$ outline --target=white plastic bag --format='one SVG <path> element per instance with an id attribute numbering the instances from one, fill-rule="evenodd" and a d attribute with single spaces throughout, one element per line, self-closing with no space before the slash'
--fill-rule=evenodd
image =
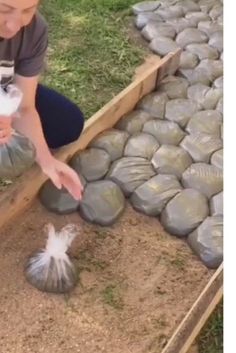
<path id="1" fill-rule="evenodd" d="M 8 85 L 6 90 L 0 88 L 0 115 L 5 116 L 9 116 L 16 112 L 18 109 L 22 99 L 22 93 L 16 86 L 12 85 Z"/>
<path id="2" fill-rule="evenodd" d="M 78 227 L 73 224 L 69 224 L 62 228 L 60 232 L 56 232 L 54 227 L 52 224 L 48 224 L 46 228 L 48 232 L 48 240 L 45 249 L 38 251 L 29 258 L 27 264 L 26 262 L 25 271 L 26 279 L 34 286 L 41 291 L 56 293 L 65 293 L 71 291 L 75 286 L 77 282 L 77 277 L 75 268 L 69 257 L 66 253 L 73 240 L 78 233 Z"/>
<path id="3" fill-rule="evenodd" d="M 19 176 L 22 172 L 30 167 L 33 163 L 35 159 L 35 149 L 33 145 L 29 140 L 29 139 L 18 133 L 13 130 L 12 135 L 9 141 L 5 144 L 0 144 L 0 178 L 13 178 Z M 0 117 L 4 117 L 7 119 L 13 114 L 17 115 L 17 111 L 21 102 L 22 98 L 22 93 L 17 87 L 13 85 L 9 85 L 5 91 L 0 86 Z"/>

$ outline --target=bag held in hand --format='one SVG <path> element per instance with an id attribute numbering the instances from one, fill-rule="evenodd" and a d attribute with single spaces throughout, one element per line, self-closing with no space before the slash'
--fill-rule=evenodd
<path id="1" fill-rule="evenodd" d="M 35 149 L 33 145 L 28 138 L 13 130 L 12 135 L 9 141 L 4 144 L 0 144 L 0 178 L 12 178 L 16 177 L 20 175 L 26 170 L 31 167 L 34 162 L 35 158 Z M 5 117 L 7 120 L 9 116 L 16 115 L 22 99 L 22 93 L 18 88 L 13 85 L 9 85 L 5 91 L 0 86 L 0 117 Z"/>

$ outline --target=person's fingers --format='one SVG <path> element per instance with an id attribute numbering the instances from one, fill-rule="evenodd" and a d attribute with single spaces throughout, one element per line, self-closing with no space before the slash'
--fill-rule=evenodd
<path id="1" fill-rule="evenodd" d="M 62 169 L 60 173 L 61 175 L 61 181 L 63 185 L 68 191 L 75 199 L 80 200 L 82 196 L 83 187 L 77 174 L 74 170 L 69 167 L 66 166 L 65 169 L 63 165 L 63 171 Z"/>
<path id="2" fill-rule="evenodd" d="M 55 186 L 60 190 L 63 186 L 76 200 L 81 200 L 83 187 L 79 178 L 79 177 L 75 171 L 67 165 L 66 164 L 59 161 L 56 161 L 54 165 L 53 165 L 50 170 L 49 168 L 44 168 L 43 171 L 52 181 Z"/>
<path id="3" fill-rule="evenodd" d="M 7 144 L 5 143 L 9 142 L 11 135 L 12 131 L 11 128 L 7 128 L 9 129 L 5 129 L 1 130 L 0 128 L 0 142 L 1 146 L 3 144 Z"/>
<path id="4" fill-rule="evenodd" d="M 83 190 L 83 186 L 78 175 L 73 169 L 66 165 L 66 173 L 67 171 L 66 175 L 69 175 L 72 180 L 73 180 L 74 184 L 79 185 L 82 192 Z"/>
<path id="5" fill-rule="evenodd" d="M 51 180 L 54 185 L 59 189 L 63 188 L 62 187 L 62 184 L 60 178 L 60 177 L 56 171 L 52 171 L 46 170 L 44 169 L 43 171 Z"/>
<path id="6" fill-rule="evenodd" d="M 0 120 L 0 128 L 1 130 L 5 129 L 9 127 L 9 124 L 8 124 L 4 122 L 1 122 Z"/>
<path id="7" fill-rule="evenodd" d="M 63 188 L 62 187 L 62 183 L 60 181 L 60 177 L 59 179 L 58 175 L 51 175 L 50 178 L 55 186 L 59 189 Z"/>
<path id="8" fill-rule="evenodd" d="M 0 130 L 0 138 L 10 137 L 11 135 L 11 129 L 2 129 L 4 130 Z"/>
<path id="9" fill-rule="evenodd" d="M 1 138 L 0 136 L 0 145 L 1 145 L 5 144 L 9 142 L 10 136 L 8 136 Z"/>
<path id="10" fill-rule="evenodd" d="M 74 183 L 79 184 L 80 184 L 82 190 L 83 188 L 83 187 L 81 183 L 80 179 L 77 173 L 70 167 L 66 164 L 62 163 L 59 166 L 59 171 L 66 176 L 69 176 L 71 180 L 72 179 Z"/>
<path id="11" fill-rule="evenodd" d="M 6 126 L 11 125 L 11 120 L 5 119 L 0 119 L 0 125 L 2 125 Z"/>
<path id="12" fill-rule="evenodd" d="M 9 117 L 3 118 L 0 117 L 0 129 L 9 128 L 11 128 L 12 122 L 12 118 Z"/>
<path id="13" fill-rule="evenodd" d="M 62 182 L 63 185 L 74 198 L 74 199 L 79 200 L 83 197 L 82 196 L 81 184 L 77 182 L 77 183 L 74 182 L 70 177 L 70 176 L 62 174 L 61 178 Z"/>

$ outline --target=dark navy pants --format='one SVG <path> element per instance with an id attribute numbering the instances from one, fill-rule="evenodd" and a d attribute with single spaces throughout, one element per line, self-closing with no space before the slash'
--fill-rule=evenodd
<path id="1" fill-rule="evenodd" d="M 36 95 L 36 108 L 38 112 L 40 117 L 45 138 L 49 147 L 53 149 L 66 145 L 76 140 L 80 135 L 83 129 L 84 123 L 84 118 L 83 114 L 77 105 L 73 103 L 68 99 L 62 95 L 53 90 L 39 84 Z"/>

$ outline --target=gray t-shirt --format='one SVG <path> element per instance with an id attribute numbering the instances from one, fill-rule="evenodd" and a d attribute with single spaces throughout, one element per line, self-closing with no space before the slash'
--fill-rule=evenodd
<path id="1" fill-rule="evenodd" d="M 11 39 L 6 39 L 0 38 L 0 86 L 4 87 L 13 81 L 15 73 L 25 77 L 32 77 L 37 75 L 42 71 L 44 64 L 44 59 L 48 43 L 48 32 L 47 25 L 43 17 L 38 12 L 34 17 L 29 25 L 24 27 Z"/>

